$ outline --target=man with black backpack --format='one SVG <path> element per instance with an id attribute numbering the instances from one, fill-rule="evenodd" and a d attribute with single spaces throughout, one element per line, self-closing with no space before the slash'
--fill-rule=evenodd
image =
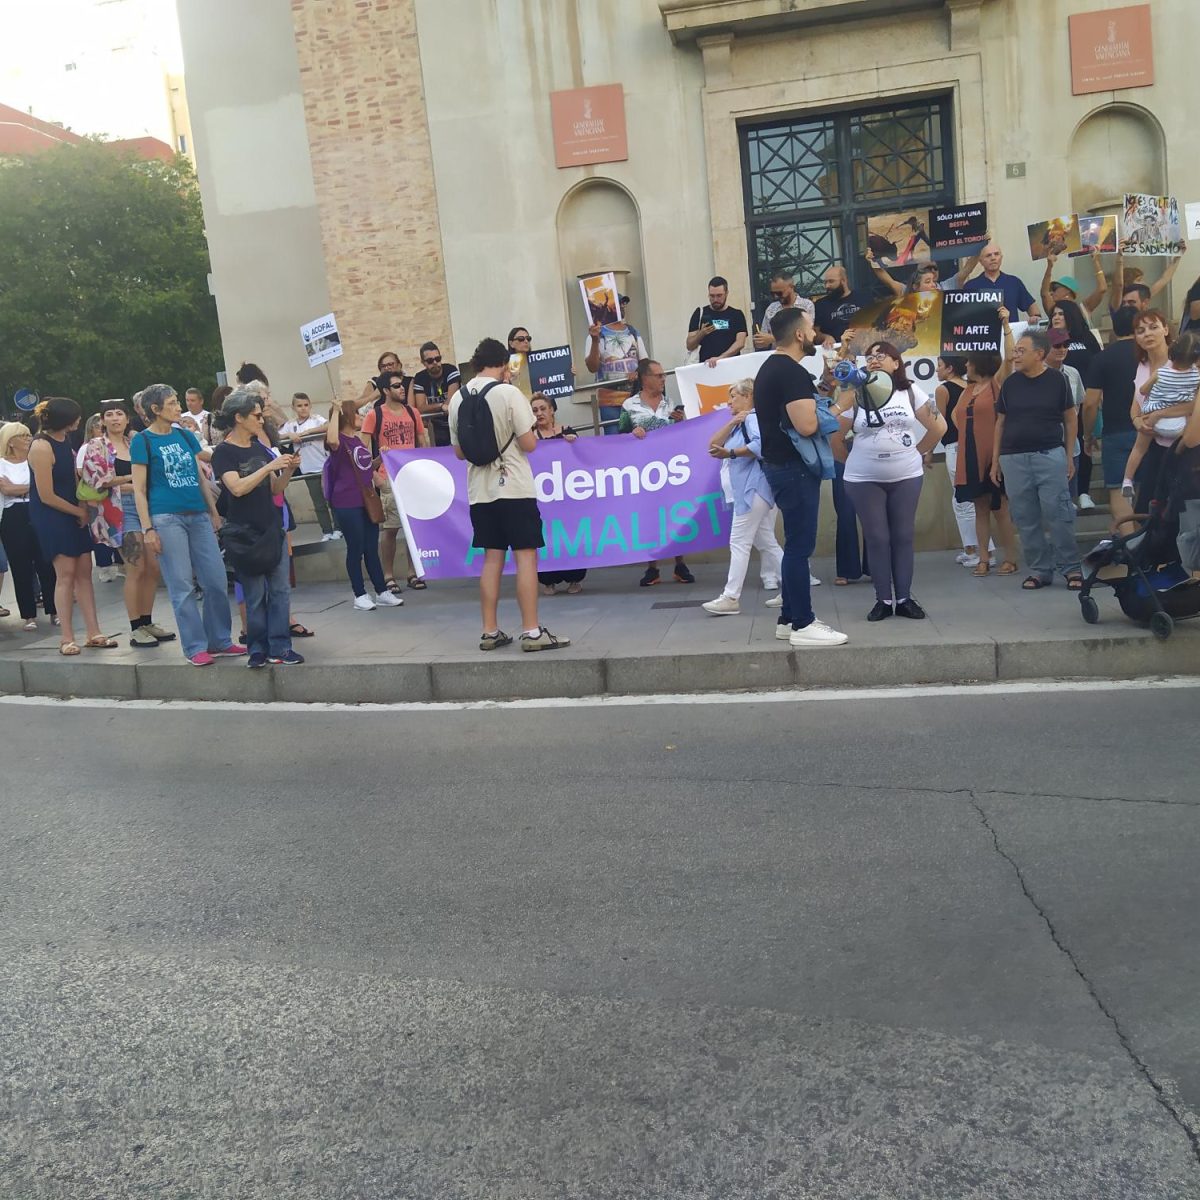
<path id="1" fill-rule="evenodd" d="M 471 361 L 475 377 L 452 398 L 450 409 L 450 435 L 455 454 L 468 464 L 468 493 L 474 546 L 485 551 L 480 590 L 483 627 L 479 648 L 486 651 L 512 644 L 513 638 L 499 629 L 498 602 L 506 553 L 511 548 L 516 566 L 517 595 L 523 627 L 520 642 L 523 651 L 541 651 L 569 646 L 569 639 L 552 635 L 538 620 L 537 551 L 545 544 L 529 454 L 538 446 L 530 401 L 508 381 L 509 351 L 498 339 L 486 338 L 478 344 Z"/>

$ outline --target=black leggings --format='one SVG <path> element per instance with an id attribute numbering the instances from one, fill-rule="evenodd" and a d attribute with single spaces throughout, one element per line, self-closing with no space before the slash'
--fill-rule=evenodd
<path id="1" fill-rule="evenodd" d="M 847 492 L 852 500 L 862 526 L 870 560 L 871 574 L 877 600 L 887 604 L 897 602 L 910 598 L 914 569 L 915 518 L 924 477 L 918 477 L 886 483 L 845 481 Z"/>
<path id="2" fill-rule="evenodd" d="M 29 514 L 29 503 L 14 503 L 4 510 L 0 523 L 0 537 L 9 560 L 20 616 L 28 622 L 37 616 L 35 578 L 40 580 L 43 603 L 46 613 L 53 616 L 56 612 L 55 601 L 56 573 L 52 565 L 43 560 Z"/>

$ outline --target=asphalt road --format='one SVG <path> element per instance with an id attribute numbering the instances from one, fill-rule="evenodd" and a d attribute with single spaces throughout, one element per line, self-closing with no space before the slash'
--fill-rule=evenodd
<path id="1" fill-rule="evenodd" d="M 764 704 L 361 714 L 0 706 L 4 785 L 0 794 L 0 1194 L 5 1200 L 167 1198 L 718 1200 L 1183 1199 L 1200 1196 L 1200 810 L 1195 739 L 1200 689 Z"/>

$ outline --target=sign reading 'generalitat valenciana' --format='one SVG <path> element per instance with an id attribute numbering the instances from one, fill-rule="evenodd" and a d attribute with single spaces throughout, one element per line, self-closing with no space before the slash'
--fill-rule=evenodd
<path id="1" fill-rule="evenodd" d="M 628 160 L 628 150 L 623 88 L 621 83 L 554 92 L 550 95 L 552 124 L 555 146 L 556 164 L 558 168 Z"/>
<path id="2" fill-rule="evenodd" d="M 1154 85 L 1154 70 L 1150 4 L 1143 4 L 1074 15 L 1069 18 L 1072 82 L 1072 94 L 1077 95 Z"/>

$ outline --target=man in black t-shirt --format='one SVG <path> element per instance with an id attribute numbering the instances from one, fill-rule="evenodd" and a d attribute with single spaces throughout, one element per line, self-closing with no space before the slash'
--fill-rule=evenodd
<path id="1" fill-rule="evenodd" d="M 454 364 L 444 364 L 440 348 L 430 340 L 420 347 L 422 369 L 413 378 L 409 386 L 408 403 L 427 419 L 430 425 L 435 446 L 450 445 L 448 414 L 450 402 L 461 386 L 461 373 Z"/>
<path id="2" fill-rule="evenodd" d="M 755 381 L 754 405 L 760 428 L 764 472 L 783 519 L 785 542 L 781 574 L 782 602 L 775 637 L 798 649 L 844 645 L 848 637 L 816 619 L 812 608 L 809 559 L 815 547 L 821 480 L 806 465 L 786 429 L 806 437 L 819 436 L 815 386 L 813 378 L 800 362 L 814 350 L 812 320 L 801 308 L 789 307 L 780 309 L 772 318 L 770 331 L 777 349 L 762 365 Z"/>
<path id="3" fill-rule="evenodd" d="M 713 368 L 718 360 L 740 355 L 747 339 L 747 324 L 744 312 L 728 306 L 728 283 L 723 277 L 714 277 L 708 284 L 709 304 L 694 311 L 690 320 L 686 346 L 689 353 L 699 350 L 699 359 Z"/>
<path id="4" fill-rule="evenodd" d="M 1109 501 L 1114 524 L 1133 514 L 1132 504 L 1120 494 L 1125 464 L 1137 438 L 1131 415 L 1135 392 L 1135 378 L 1138 365 L 1137 348 L 1133 338 L 1133 322 L 1138 313 L 1134 308 L 1124 306 L 1113 311 L 1112 320 L 1114 340 L 1092 360 L 1085 382 L 1086 389 L 1082 431 L 1086 444 L 1095 445 L 1098 414 L 1102 414 L 1101 439 L 1101 458 L 1104 484 L 1109 490 Z"/>
<path id="5" fill-rule="evenodd" d="M 997 485 L 1003 480 L 1009 501 L 1011 515 L 1019 533 L 1030 573 L 1021 586 L 1026 590 L 1037 590 L 1052 584 L 1056 570 L 1064 575 L 1073 591 L 1081 585 L 1080 561 L 1075 535 L 1075 510 L 1070 494 L 1078 420 L 1069 384 L 1063 374 L 1045 366 L 1051 343 L 1045 331 L 1033 330 L 1020 337 L 1013 354 L 1014 373 L 1004 382 L 996 403 L 995 449 L 991 476 Z"/>
<path id="6" fill-rule="evenodd" d="M 840 341 L 854 314 L 871 302 L 870 296 L 852 290 L 846 269 L 840 265 L 834 265 L 826 270 L 824 277 L 825 295 L 815 302 L 816 341 L 826 345 Z"/>

